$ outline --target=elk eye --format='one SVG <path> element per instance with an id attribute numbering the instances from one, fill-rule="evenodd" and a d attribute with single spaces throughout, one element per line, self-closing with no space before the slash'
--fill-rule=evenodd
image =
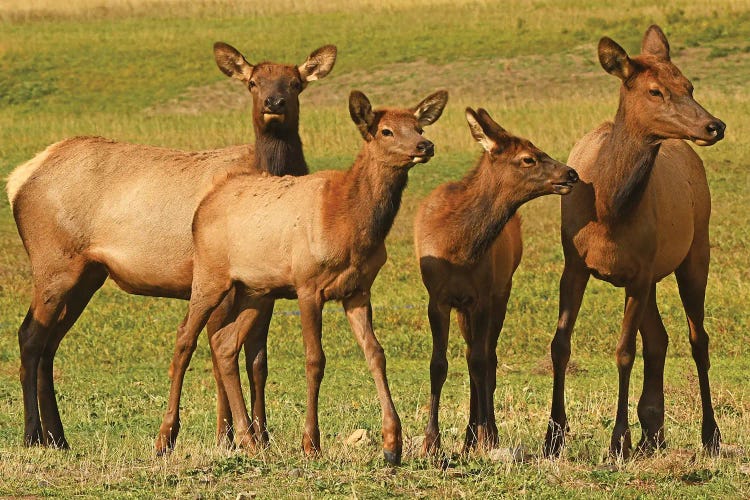
<path id="1" fill-rule="evenodd" d="M 528 156 L 522 158 L 523 165 L 529 167 L 535 165 L 537 162 L 535 158 Z"/>
<path id="2" fill-rule="evenodd" d="M 663 97 L 663 95 L 661 91 L 657 89 L 650 89 L 649 92 L 650 95 L 656 97 Z"/>
<path id="3" fill-rule="evenodd" d="M 384 136 L 393 136 L 393 132 L 389 129 L 382 129 L 381 134 Z"/>
<path id="4" fill-rule="evenodd" d="M 252 89 L 256 87 L 257 85 L 254 81 L 250 80 L 248 83 L 249 90 L 250 89 Z"/>
<path id="5" fill-rule="evenodd" d="M 293 80 L 290 85 L 290 87 L 294 90 L 299 90 L 301 87 L 301 85 L 299 81 L 295 80 Z"/>

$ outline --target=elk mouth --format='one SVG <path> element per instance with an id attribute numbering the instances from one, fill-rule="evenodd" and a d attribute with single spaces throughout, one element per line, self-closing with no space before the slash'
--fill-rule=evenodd
<path id="1" fill-rule="evenodd" d="M 713 120 L 706 125 L 701 131 L 702 133 L 698 135 L 690 136 L 690 140 L 699 146 L 711 146 L 724 138 L 726 127 L 725 123 L 719 120 Z"/>
<path id="2" fill-rule="evenodd" d="M 268 111 L 264 111 L 262 114 L 264 122 L 267 123 L 274 121 L 282 123 L 285 121 L 285 114 L 276 112 L 276 113 Z"/>
<path id="3" fill-rule="evenodd" d="M 704 146 L 709 146 L 713 145 L 719 141 L 722 137 L 717 136 L 709 139 L 695 137 L 691 137 L 690 140 L 696 144 L 696 145 L 706 147 Z"/>
<path id="4" fill-rule="evenodd" d="M 424 153 L 426 154 L 412 156 L 411 162 L 416 164 L 419 163 L 425 163 L 429 161 L 434 155 L 434 153 L 428 153 L 430 154 Z"/>
<path id="5" fill-rule="evenodd" d="M 571 192 L 575 181 L 569 180 L 570 181 L 558 182 L 552 183 L 553 194 L 565 195 Z"/>

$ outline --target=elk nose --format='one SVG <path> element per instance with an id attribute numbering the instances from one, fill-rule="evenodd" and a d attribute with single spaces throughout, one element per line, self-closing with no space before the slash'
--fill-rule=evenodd
<path id="1" fill-rule="evenodd" d="M 570 168 L 568 172 L 568 177 L 569 181 L 574 183 L 578 181 L 579 177 L 577 173 L 574 169 Z"/>
<path id="2" fill-rule="evenodd" d="M 285 98 L 278 96 L 272 96 L 265 99 L 265 106 L 269 111 L 273 112 L 277 112 L 282 111 L 285 104 Z"/>
<path id="3" fill-rule="evenodd" d="M 417 151 L 427 156 L 434 156 L 434 145 L 431 141 L 425 140 L 419 143 L 416 147 Z"/>
<path id="4" fill-rule="evenodd" d="M 706 131 L 711 135 L 717 138 L 717 140 L 723 138 L 726 127 L 725 123 L 719 120 L 711 122 L 706 126 Z"/>

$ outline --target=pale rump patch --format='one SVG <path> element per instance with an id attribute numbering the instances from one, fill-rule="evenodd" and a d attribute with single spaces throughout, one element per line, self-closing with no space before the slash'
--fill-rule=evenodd
<path id="1" fill-rule="evenodd" d="M 58 146 L 60 142 L 51 145 L 28 161 L 15 168 L 9 175 L 7 179 L 6 190 L 10 204 L 12 209 L 16 197 L 20 189 L 37 169 L 41 165 L 45 162 L 52 150 Z"/>

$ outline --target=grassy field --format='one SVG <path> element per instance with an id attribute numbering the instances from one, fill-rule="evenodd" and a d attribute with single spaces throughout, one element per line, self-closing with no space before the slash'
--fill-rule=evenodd
<path id="1" fill-rule="evenodd" d="M 425 134 L 438 146 L 434 160 L 413 170 L 401 211 L 388 240 L 389 259 L 373 290 L 375 328 L 386 352 L 391 390 L 404 425 L 406 449 L 402 468 L 385 467 L 380 450 L 380 410 L 371 378 L 338 304 L 326 306 L 323 343 L 329 360 L 321 394 L 320 417 L 324 451 L 319 459 L 305 459 L 299 449 L 304 411 L 304 363 L 295 302 L 279 302 L 270 334 L 268 402 L 271 448 L 254 456 L 222 449 L 214 445 L 214 391 L 208 347 L 203 337 L 186 378 L 182 409 L 183 429 L 175 452 L 164 458 L 154 457 L 151 445 L 165 408 L 174 332 L 187 306 L 183 301 L 128 296 L 109 283 L 99 292 L 59 350 L 55 367 L 58 396 L 71 452 L 22 448 L 23 418 L 16 333 L 30 301 L 29 266 L 4 195 L 0 201 L 0 496 L 235 498 L 240 493 L 260 497 L 603 497 L 750 497 L 750 316 L 746 307 L 750 300 L 750 147 L 750 1 L 701 2 L 628 0 L 628 9 L 602 0 L 404 1 L 326 2 L 324 9 L 312 0 L 267 2 L 114 0 L 30 1 L 22 7 L 0 0 L 0 176 L 52 142 L 71 135 L 94 134 L 116 139 L 187 149 L 202 149 L 253 141 L 247 91 L 217 71 L 210 46 L 219 39 L 238 47 L 250 59 L 301 63 L 310 51 L 329 42 L 339 46 L 339 59 L 332 74 L 303 93 L 301 133 L 312 169 L 346 168 L 359 148 L 359 136 L 347 113 L 346 100 L 350 88 L 364 90 L 376 105 L 412 105 L 438 87 L 452 94 L 443 118 Z M 413 253 L 410 228 L 418 201 L 437 184 L 458 177 L 473 165 L 481 149 L 471 141 L 462 111 L 465 106 L 484 106 L 507 129 L 529 138 L 552 155 L 563 160 L 578 137 L 615 113 L 618 82 L 599 67 L 595 48 L 600 36 L 610 36 L 635 53 L 644 30 L 652 21 L 661 24 L 671 41 L 673 60 L 694 83 L 696 99 L 728 124 L 726 140 L 698 151 L 705 162 L 713 195 L 712 260 L 706 310 L 711 343 L 713 397 L 726 451 L 717 460 L 703 455 L 700 448 L 700 403 L 685 321 L 673 277 L 660 286 L 659 303 L 671 340 L 666 370 L 667 450 L 649 458 L 615 463 L 606 457 L 615 411 L 617 376 L 613 356 L 622 310 L 622 292 L 595 280 L 590 283 L 575 333 L 567 397 L 571 431 L 563 458 L 551 462 L 540 457 L 552 387 L 549 348 L 557 317 L 557 284 L 562 267 L 558 199 L 538 199 L 523 209 L 525 257 L 517 274 L 500 346 L 496 408 L 501 435 L 501 450 L 486 455 L 454 456 L 441 468 L 419 456 L 420 437 L 426 423 L 431 343 L 424 292 Z M 450 367 L 441 409 L 444 448 L 449 452 L 459 449 L 468 415 L 469 386 L 462 341 L 454 326 L 449 352 Z M 635 409 L 642 379 L 640 358 L 632 374 L 631 419 L 633 435 L 640 436 Z M 370 437 L 350 446 L 344 438 L 363 428 Z"/>

